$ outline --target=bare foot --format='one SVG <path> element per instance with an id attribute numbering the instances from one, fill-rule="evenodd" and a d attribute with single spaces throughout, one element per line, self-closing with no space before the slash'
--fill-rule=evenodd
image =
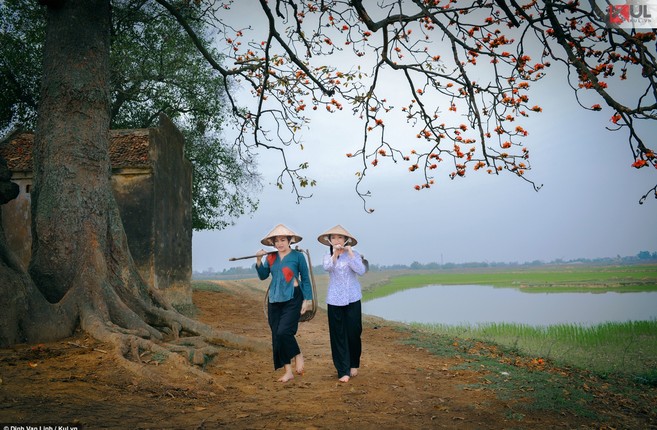
<path id="1" fill-rule="evenodd" d="M 285 372 L 283 376 L 278 379 L 278 382 L 282 382 L 284 383 L 289 381 L 293 379 L 294 377 L 291 364 L 285 364 L 284 367 Z"/>
<path id="2" fill-rule="evenodd" d="M 276 381 L 281 382 L 285 383 L 293 379 L 294 379 L 294 375 L 290 372 L 291 373 L 286 373 Z"/>
<path id="3" fill-rule="evenodd" d="M 296 372 L 299 376 L 304 374 L 304 359 L 302 354 L 300 352 L 295 358 L 295 362 Z"/>
<path id="4" fill-rule="evenodd" d="M 357 376 L 358 374 L 358 368 L 351 368 L 350 371 L 350 376 L 353 377 Z"/>
<path id="5" fill-rule="evenodd" d="M 345 383 L 349 381 L 350 380 L 350 376 L 346 375 L 344 376 L 340 378 L 339 377 L 339 381 Z"/>

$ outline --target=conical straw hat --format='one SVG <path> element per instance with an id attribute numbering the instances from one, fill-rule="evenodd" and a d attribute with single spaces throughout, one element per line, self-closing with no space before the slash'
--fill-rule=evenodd
<path id="1" fill-rule="evenodd" d="M 357 244 L 357 240 L 345 229 L 341 225 L 337 225 L 323 233 L 318 237 L 318 241 L 324 245 L 331 246 L 329 239 L 330 235 L 332 234 L 345 236 L 349 241 L 346 245 L 354 246 Z"/>
<path id="2" fill-rule="evenodd" d="M 279 236 L 284 236 L 291 237 L 290 244 L 297 243 L 301 241 L 302 237 L 298 235 L 284 225 L 283 224 L 279 224 L 273 228 L 261 241 L 262 245 L 274 246 L 274 237 Z"/>

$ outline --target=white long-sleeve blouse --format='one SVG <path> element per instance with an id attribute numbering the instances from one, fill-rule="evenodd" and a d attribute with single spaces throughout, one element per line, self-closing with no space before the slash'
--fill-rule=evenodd
<path id="1" fill-rule="evenodd" d="M 323 266 L 329 275 L 326 304 L 330 305 L 339 306 L 344 306 L 356 302 L 362 298 L 361 286 L 357 278 L 358 275 L 362 275 L 367 271 L 360 255 L 357 251 L 352 250 L 354 255 L 351 258 L 347 252 L 340 255 L 334 262 L 330 254 L 325 255 L 323 261 Z"/>

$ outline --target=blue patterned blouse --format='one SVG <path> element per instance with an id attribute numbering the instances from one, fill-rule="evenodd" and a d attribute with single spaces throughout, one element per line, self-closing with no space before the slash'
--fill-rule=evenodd
<path id="1" fill-rule="evenodd" d="M 325 255 L 323 261 L 323 267 L 329 274 L 329 279 L 326 303 L 330 305 L 339 306 L 344 306 L 356 302 L 362 298 L 361 286 L 356 275 L 363 275 L 366 271 L 361 256 L 354 250 L 352 250 L 354 255 L 352 258 L 345 252 L 338 257 L 334 262 L 330 254 Z"/>
<path id="2" fill-rule="evenodd" d="M 260 280 L 266 280 L 271 273 L 271 280 L 269 290 L 269 302 L 271 303 L 287 301 L 293 299 L 295 278 L 297 279 L 303 295 L 304 300 L 312 300 L 312 289 L 309 276 L 309 272 L 306 260 L 302 252 L 296 250 L 293 250 L 281 260 L 278 252 L 267 255 L 260 266 L 255 265 Z"/>

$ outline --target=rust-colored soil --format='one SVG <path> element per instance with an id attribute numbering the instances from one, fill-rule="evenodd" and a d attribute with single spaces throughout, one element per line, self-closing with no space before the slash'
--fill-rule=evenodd
<path id="1" fill-rule="evenodd" d="M 186 387 L 171 388 L 127 372 L 119 365 L 108 347 L 83 335 L 60 342 L 34 346 L 23 345 L 0 351 L 0 424 L 27 425 L 72 425 L 87 429 L 107 428 L 126 429 L 262 429 L 300 428 L 305 429 L 423 429 L 434 428 L 481 429 L 655 428 L 655 403 L 637 408 L 637 401 L 619 396 L 606 397 L 603 390 L 592 389 L 601 399 L 597 417 L 585 418 L 558 411 L 534 411 L 522 408 L 524 400 L 520 393 L 515 400 L 499 400 L 494 391 L 479 387 L 486 381 L 486 370 L 458 370 L 464 359 L 456 356 L 437 356 L 403 342 L 408 333 L 391 323 L 371 318 L 365 318 L 361 373 L 347 384 L 339 383 L 331 361 L 326 314 L 321 308 L 313 321 L 301 325 L 298 337 L 306 362 L 306 373 L 285 384 L 275 382 L 281 372 L 272 369 L 268 327 L 263 314 L 261 292 L 244 286 L 240 281 L 217 282 L 224 288 L 221 292 L 195 291 L 194 297 L 199 319 L 215 327 L 260 341 L 263 347 L 252 350 L 225 348 L 205 369 L 215 379 L 212 385 L 191 383 Z M 143 366 L 155 366 L 156 360 L 151 360 Z"/>

